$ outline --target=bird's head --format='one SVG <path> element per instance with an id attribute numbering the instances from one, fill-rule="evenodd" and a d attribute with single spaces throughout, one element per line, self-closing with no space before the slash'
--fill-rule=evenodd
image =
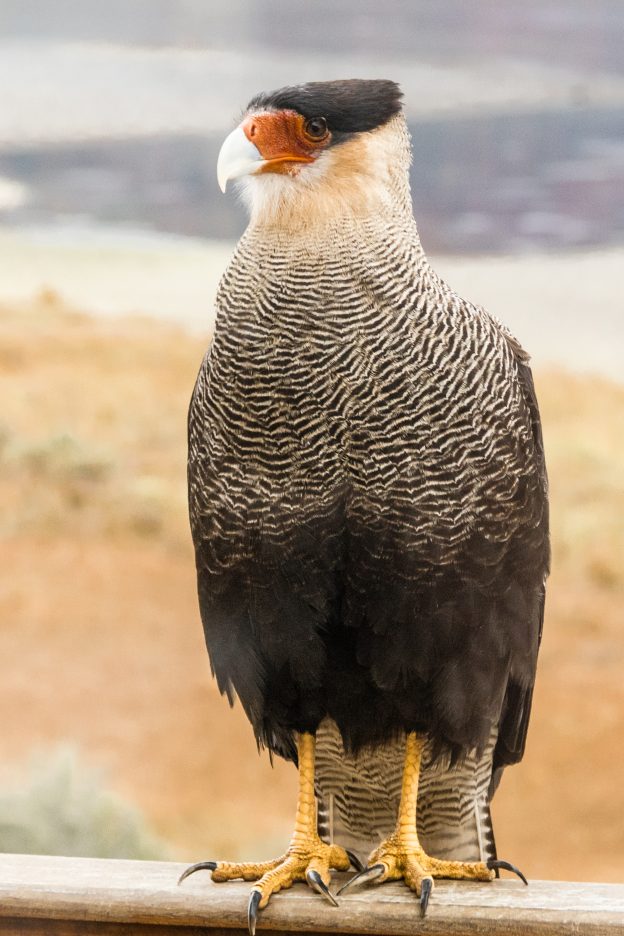
<path id="1" fill-rule="evenodd" d="M 224 193 L 229 180 L 242 180 L 244 195 L 256 219 L 270 220 L 324 215 L 370 207 L 375 198 L 398 196 L 404 200 L 408 190 L 409 140 L 401 110 L 401 90 L 395 82 L 387 80 L 354 80 L 309 83 L 257 95 L 250 102 L 239 125 L 224 141 L 218 158 L 217 171 L 219 185 Z"/>

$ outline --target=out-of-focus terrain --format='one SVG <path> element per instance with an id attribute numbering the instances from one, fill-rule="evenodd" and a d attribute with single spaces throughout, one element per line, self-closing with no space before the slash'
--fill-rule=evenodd
<path id="1" fill-rule="evenodd" d="M 0 594 L 2 679 L 0 683 L 0 760 L 5 766 L 26 758 L 34 746 L 73 739 L 89 762 L 106 767 L 110 787 L 142 808 L 153 825 L 181 858 L 269 856 L 285 846 L 293 816 L 295 780 L 291 767 L 259 755 L 240 707 L 231 712 L 212 684 L 196 604 L 193 562 L 185 510 L 185 411 L 207 338 L 150 318 L 93 318 L 69 307 L 51 290 L 33 300 L 0 304 Z M 525 761 L 507 772 L 494 804 L 499 853 L 520 865 L 529 876 L 611 881 L 624 876 L 624 756 L 620 739 L 624 713 L 624 567 L 624 486 L 624 387 L 604 379 L 552 370 L 537 373 L 551 481 L 554 557 L 533 719 Z"/>
<path id="2" fill-rule="evenodd" d="M 0 222 L 15 228 L 38 226 L 62 232 L 76 225 L 113 225 L 210 238 L 237 239 L 246 224 L 243 205 L 220 194 L 214 170 L 221 142 L 253 95 L 260 91 L 303 82 L 347 78 L 392 78 L 400 83 L 413 144 L 412 189 L 416 216 L 428 250 L 440 253 L 505 253 L 621 245 L 624 239 L 624 162 L 621 151 L 624 128 L 624 7 L 616 0 L 528 0 L 520 5 L 512 0 L 446 0 L 445 4 L 394 0 L 391 15 L 383 15 L 378 0 L 342 0 L 338 12 L 334 0 L 294 3 L 290 0 L 183 0 L 64 0 L 3 0 L 0 18 Z"/>

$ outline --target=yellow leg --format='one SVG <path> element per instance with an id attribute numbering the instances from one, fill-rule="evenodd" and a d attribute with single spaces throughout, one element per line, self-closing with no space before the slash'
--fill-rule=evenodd
<path id="1" fill-rule="evenodd" d="M 424 916 L 433 886 L 433 878 L 444 878 L 489 881 L 495 877 L 495 868 L 504 867 L 517 873 L 524 879 L 520 872 L 506 862 L 467 862 L 442 860 L 428 856 L 419 843 L 416 823 L 419 773 L 424 739 L 412 732 L 407 736 L 401 795 L 397 824 L 394 831 L 369 857 L 368 868 L 353 878 L 340 890 L 339 894 L 354 884 L 372 880 L 383 881 L 401 879 L 421 897 L 421 911 Z"/>
<path id="2" fill-rule="evenodd" d="M 346 871 L 350 865 L 350 859 L 341 847 L 324 843 L 317 834 L 316 802 L 314 788 L 315 750 L 315 737 L 310 734 L 302 734 L 298 740 L 299 787 L 294 831 L 288 849 L 282 857 L 269 861 L 256 863 L 202 862 L 187 869 L 179 881 L 198 870 L 212 870 L 212 881 L 221 882 L 240 878 L 250 881 L 257 881 L 251 892 L 249 906 L 249 932 L 254 935 L 257 911 L 266 907 L 272 894 L 289 887 L 296 881 L 305 881 L 316 891 L 322 894 L 334 904 L 335 900 L 328 890 L 331 869 Z"/>

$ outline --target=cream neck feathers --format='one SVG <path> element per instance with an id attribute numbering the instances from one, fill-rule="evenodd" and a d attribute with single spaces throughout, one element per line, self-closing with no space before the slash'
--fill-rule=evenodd
<path id="1" fill-rule="evenodd" d="M 240 182 L 241 195 L 250 212 L 250 229 L 271 228 L 295 235 L 337 220 L 375 215 L 413 215 L 409 185 L 409 168 L 411 160 L 410 140 L 404 116 L 398 115 L 381 128 L 370 132 L 358 134 L 351 139 L 326 150 L 313 165 L 306 166 L 294 176 L 268 173 L 247 177 Z"/>

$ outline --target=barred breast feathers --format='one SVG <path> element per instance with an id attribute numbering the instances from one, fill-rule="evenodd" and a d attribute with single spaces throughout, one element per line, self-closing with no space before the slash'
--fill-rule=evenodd
<path id="1" fill-rule="evenodd" d="M 372 181 L 367 169 L 352 184 L 361 188 L 363 203 L 345 207 L 339 197 L 318 199 L 312 182 L 309 187 L 309 209 L 288 196 L 288 180 L 266 176 L 256 181 L 252 220 L 223 278 L 217 298 L 217 321 L 213 347 L 200 376 L 197 391 L 212 414 L 213 443 L 218 446 L 220 430 L 231 448 L 230 471 L 240 475 L 240 466 L 254 459 L 259 494 L 276 496 L 271 480 L 287 465 L 309 495 L 313 487 L 319 499 L 333 498 L 338 482 L 387 488 L 406 474 L 430 468 L 426 486 L 410 484 L 404 496 L 413 504 L 420 496 L 420 523 L 429 515 L 432 527 L 420 533 L 435 535 L 437 493 L 454 488 L 447 525 L 460 540 L 478 520 L 478 488 L 491 505 L 492 485 L 500 491 L 496 509 L 511 514 L 518 481 L 527 463 L 517 455 L 531 450 L 530 424 L 517 375 L 518 362 L 527 360 L 516 341 L 496 319 L 454 293 L 430 268 L 418 239 L 406 181 L 409 146 L 403 118 L 396 117 L 389 125 L 336 148 L 337 161 L 349 147 L 387 148 L 395 140 L 395 172 Z M 457 480 L 463 474 L 470 481 L 459 504 Z M 272 213 L 258 203 L 265 197 L 279 206 Z M 280 185 L 281 199 L 272 199 L 272 184 Z M 401 447 L 407 432 L 413 444 Z M 402 512 L 400 491 L 396 506 Z"/>

